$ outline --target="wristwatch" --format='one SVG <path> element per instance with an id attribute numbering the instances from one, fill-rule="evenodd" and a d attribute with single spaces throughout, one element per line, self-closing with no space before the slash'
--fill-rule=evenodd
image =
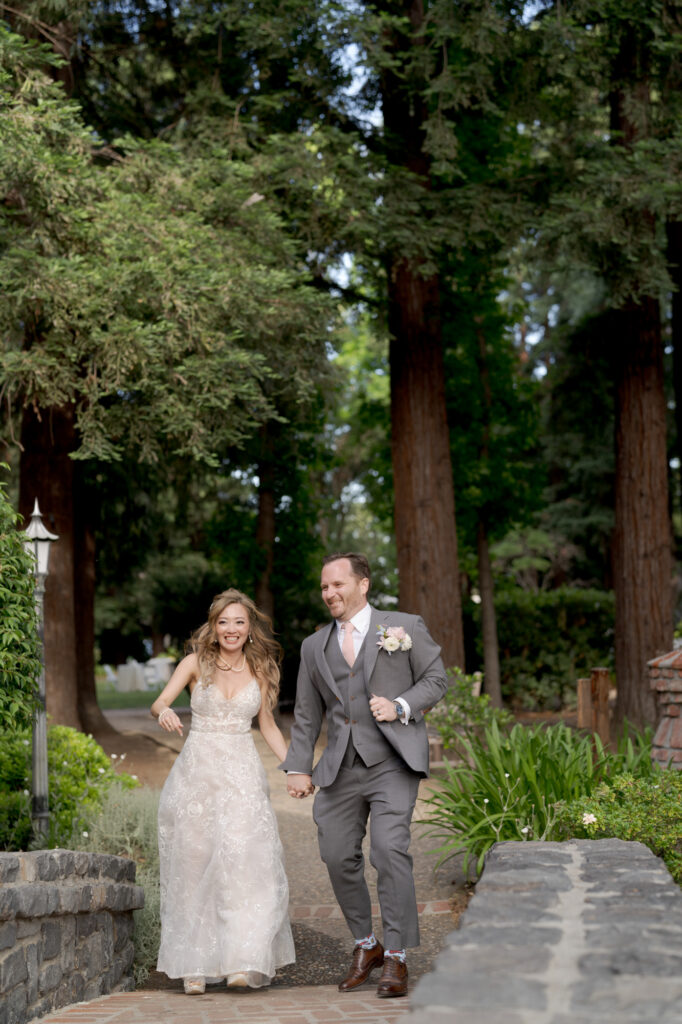
<path id="1" fill-rule="evenodd" d="M 398 719 L 401 719 L 405 713 L 403 705 L 398 701 L 394 701 L 393 703 Z"/>

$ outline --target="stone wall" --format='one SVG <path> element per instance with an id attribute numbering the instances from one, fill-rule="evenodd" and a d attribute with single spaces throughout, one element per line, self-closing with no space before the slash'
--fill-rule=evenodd
<path id="1" fill-rule="evenodd" d="M 0 853 L 0 1024 L 21 1024 L 61 1006 L 133 988 L 133 910 L 143 907 L 143 890 L 135 884 L 135 862 L 121 857 L 63 850 L 51 850 L 22 853 Z"/>

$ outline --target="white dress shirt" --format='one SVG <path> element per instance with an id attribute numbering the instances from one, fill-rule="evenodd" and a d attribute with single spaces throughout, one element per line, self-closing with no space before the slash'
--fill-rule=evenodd
<path id="1" fill-rule="evenodd" d="M 351 622 L 353 629 L 352 636 L 355 656 L 356 658 L 361 646 L 369 630 L 371 617 L 371 606 L 367 603 L 349 620 L 342 620 Z M 404 725 L 408 724 L 411 712 L 408 702 L 401 698 L 396 698 L 395 702 L 399 703 L 403 710 L 403 714 L 399 716 L 399 721 Z M 343 623 L 340 619 L 336 619 L 336 626 L 338 642 L 342 652 L 344 634 Z"/>

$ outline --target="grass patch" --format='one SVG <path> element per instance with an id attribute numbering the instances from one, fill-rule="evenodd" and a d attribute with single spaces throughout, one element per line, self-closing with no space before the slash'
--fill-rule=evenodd
<path id="1" fill-rule="evenodd" d="M 98 704 L 102 710 L 149 708 L 162 691 L 163 685 L 154 690 L 121 692 L 117 691 L 113 683 L 104 680 L 96 679 L 96 689 Z M 190 707 L 190 696 L 187 690 L 183 690 L 174 703 L 174 707 Z"/>

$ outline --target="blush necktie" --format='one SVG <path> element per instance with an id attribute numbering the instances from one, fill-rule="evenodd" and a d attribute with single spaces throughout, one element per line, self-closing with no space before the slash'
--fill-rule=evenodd
<path id="1" fill-rule="evenodd" d="M 342 644 L 342 653 L 349 666 L 353 666 L 355 659 L 355 655 L 353 637 L 353 631 L 354 627 L 350 621 L 342 622 L 342 625 L 344 632 Z"/>

